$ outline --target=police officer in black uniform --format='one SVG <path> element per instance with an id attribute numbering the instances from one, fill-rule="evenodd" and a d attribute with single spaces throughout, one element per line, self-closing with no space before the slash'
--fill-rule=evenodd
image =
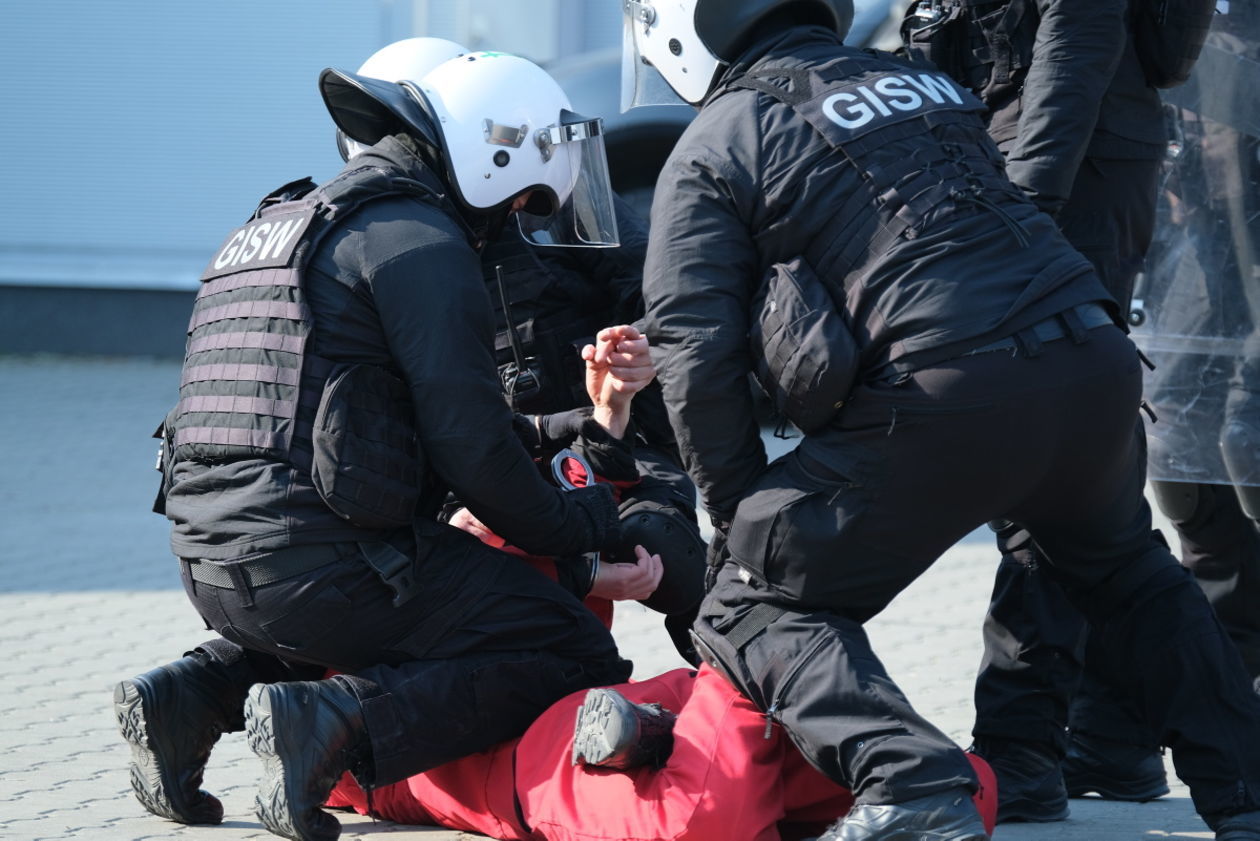
<path id="1" fill-rule="evenodd" d="M 940 0 L 919 0 L 907 10 L 902 32 L 911 55 L 928 59 L 976 94 L 987 105 L 986 126 L 1006 158 L 1008 176 L 1045 212 L 1054 217 L 1069 242 L 1090 261 L 1106 289 L 1127 313 L 1135 279 L 1153 235 L 1158 174 L 1166 150 L 1163 112 L 1158 93 L 1146 80 L 1128 25 L 1129 0 L 1008 0 L 963 4 Z M 1068 817 L 1067 792 L 1060 765 L 1065 753 L 1070 698 L 1080 678 L 1085 621 L 1050 576 L 1055 572 L 1039 555 L 1027 531 L 1007 520 L 993 523 L 1002 557 L 984 630 L 985 654 L 976 685 L 975 751 L 991 762 L 999 783 L 999 820 L 1054 821 Z M 1151 744 L 1120 742 L 1121 732 L 1089 710 L 1099 690 L 1089 678 L 1075 706 L 1073 772 L 1087 777 L 1081 756 L 1112 757 L 1131 779 L 1126 799 L 1148 799 L 1167 792 L 1162 762 Z"/>
<path id="2" fill-rule="evenodd" d="M 606 325 L 631 323 L 642 319 L 642 269 L 647 243 L 646 223 L 627 202 L 613 195 L 619 243 L 615 248 L 578 248 L 527 243 L 517 226 L 508 226 L 482 250 L 483 272 L 495 311 L 495 351 L 504 392 L 512 409 L 519 414 L 518 430 L 538 461 L 548 463 L 572 438 L 590 413 L 581 351 Z M 695 515 L 696 490 L 681 464 L 658 385 L 654 381 L 636 396 L 632 407 L 634 469 L 628 472 L 633 481 L 622 483 L 620 497 L 621 541 L 606 557 L 563 558 L 557 569 L 564 581 L 585 582 L 597 593 L 623 590 L 607 573 L 636 560 L 634 547 L 641 545 L 662 557 L 663 577 L 642 604 L 665 615 L 665 627 L 680 654 L 694 665 L 698 662 L 688 634 L 702 596 L 705 547 Z M 358 74 L 390 81 L 408 74 L 408 57 L 395 54 L 400 43 L 381 49 L 360 66 Z M 361 150 L 362 146 L 339 135 L 338 147 L 344 159 Z M 468 52 L 456 43 L 440 41 L 450 52 Z M 448 508 L 458 510 L 459 500 L 452 500 Z"/>
<path id="3" fill-rule="evenodd" d="M 514 210 L 551 241 L 568 231 L 588 241 L 615 241 L 610 188 L 602 175 L 599 123 L 573 114 L 559 86 L 538 67 L 513 55 L 477 53 L 436 64 L 432 72 L 389 83 L 330 69 L 320 75 L 321 92 L 335 121 L 351 140 L 370 146 L 325 185 L 294 181 L 267 197 L 249 221 L 230 235 L 207 269 L 194 307 L 178 405 L 164 424 L 164 502 L 188 595 L 217 637 L 175 662 L 118 684 L 114 700 L 119 725 L 133 749 L 132 786 L 150 812 L 185 823 L 218 823 L 223 807 L 199 787 L 210 750 L 221 732 L 243 729 L 265 765 L 256 810 L 269 831 L 302 841 L 337 838 L 339 823 L 319 809 L 333 783 L 348 769 L 368 786 L 387 784 L 516 735 L 550 702 L 576 689 L 624 680 L 630 671 L 609 634 L 576 597 L 514 559 L 433 518 L 448 492 L 455 491 L 483 523 L 532 553 L 566 555 L 596 550 L 617 540 L 617 511 L 609 491 L 599 485 L 566 493 L 544 480 L 518 438 L 502 396 L 492 351 L 493 321 L 476 250 Z M 601 403 L 580 431 L 597 451 L 615 452 L 628 419 L 628 398 L 643 382 L 647 345 L 628 327 L 617 344 L 600 343 L 592 360 Z"/>
<path id="4" fill-rule="evenodd" d="M 1144 438 L 1138 414 L 1142 378 L 1136 350 L 1118 326 L 1119 312 L 1088 263 L 1010 179 L 981 119 L 982 103 L 942 73 L 843 47 L 852 6 L 815 0 L 698 1 L 683 14 L 675 4 L 626 3 L 630 70 L 644 78 L 651 65 L 683 99 L 702 107 L 663 169 L 654 202 L 645 280 L 648 329 L 681 453 L 727 546 L 696 626 L 698 649 L 793 739 L 817 768 L 854 791 L 857 806 L 823 836 L 851 841 L 886 837 L 987 838 L 968 795 L 977 785 L 961 749 L 915 712 L 872 651 L 862 627 L 944 551 L 976 526 L 1001 517 L 1024 524 L 1071 587 L 1074 602 L 1121 658 L 1160 731 L 1168 736 L 1198 809 L 1223 840 L 1260 838 L 1260 705 L 1233 648 L 1197 587 L 1153 533 L 1143 493 Z M 763 277 L 779 277 L 789 263 L 800 285 L 824 284 L 849 330 L 856 382 L 829 424 L 806 436 L 795 450 L 767 466 L 745 383 L 757 348 L 749 348 L 750 308 Z"/>

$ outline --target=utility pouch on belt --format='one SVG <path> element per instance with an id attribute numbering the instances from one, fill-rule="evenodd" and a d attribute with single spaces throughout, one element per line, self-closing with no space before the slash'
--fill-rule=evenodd
<path id="1" fill-rule="evenodd" d="M 164 417 L 162 422 L 157 428 L 152 437 L 160 441 L 155 468 L 162 474 L 152 510 L 155 513 L 165 515 L 166 511 L 166 497 L 173 483 L 173 460 L 172 456 L 174 449 L 173 422 L 177 410 L 173 410 Z"/>
<path id="2" fill-rule="evenodd" d="M 855 380 L 858 367 L 858 347 L 853 336 L 823 283 L 801 258 L 772 266 L 752 304 L 750 337 L 754 376 L 777 410 L 804 433 L 814 432 L 827 425 L 846 400 Z"/>
<path id="3" fill-rule="evenodd" d="M 367 528 L 390 528 L 411 524 L 419 497 L 422 462 L 415 435 L 410 394 L 402 381 L 379 366 L 345 365 L 332 373 L 323 392 L 314 423 L 312 475 L 314 486 L 331 510 L 355 525 Z"/>

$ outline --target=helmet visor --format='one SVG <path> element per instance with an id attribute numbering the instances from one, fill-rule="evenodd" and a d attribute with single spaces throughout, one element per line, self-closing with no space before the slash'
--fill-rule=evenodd
<path id="1" fill-rule="evenodd" d="M 514 214 L 524 239 L 536 245 L 556 246 L 612 247 L 619 245 L 618 233 L 602 129 L 602 120 L 579 117 L 566 112 L 564 121 L 537 131 L 534 138 L 545 159 L 568 168 L 566 183 L 572 186 L 566 195 L 557 197 L 560 206 L 544 217 L 521 209 Z"/>
<path id="2" fill-rule="evenodd" d="M 634 107 L 657 105 L 689 105 L 674 90 L 659 72 L 645 59 L 640 50 L 637 33 L 646 33 L 656 21 L 656 11 L 650 3 L 623 0 L 623 39 L 621 85 L 621 111 L 625 112 Z"/>

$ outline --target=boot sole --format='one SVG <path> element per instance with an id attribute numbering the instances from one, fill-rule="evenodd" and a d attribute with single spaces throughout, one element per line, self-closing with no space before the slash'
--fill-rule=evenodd
<path id="1" fill-rule="evenodd" d="M 281 747 L 278 743 L 272 721 L 271 696 L 266 685 L 258 684 L 250 688 L 245 706 L 246 735 L 249 748 L 263 761 L 263 773 L 256 796 L 255 813 L 263 825 L 270 833 L 301 841 L 303 837 L 297 832 L 289 802 L 281 753 Z"/>
<path id="2" fill-rule="evenodd" d="M 293 803 L 309 799 L 307 774 L 300 761 L 310 739 L 308 706 L 316 700 L 303 692 L 285 697 L 278 685 L 255 684 L 248 692 L 244 712 L 247 744 L 263 763 L 263 771 L 255 801 L 255 813 L 262 824 L 271 833 L 298 841 L 336 841 L 341 832 L 340 822 L 320 808 L 328 792 L 306 811 L 295 812 Z M 296 775 L 286 773 L 285 756 L 298 763 Z M 288 726 L 278 727 L 275 719 L 278 710 Z M 334 780 L 327 787 L 331 791 Z M 290 782 L 296 787 L 290 791 Z"/>
<path id="3" fill-rule="evenodd" d="M 1128 802 L 1146 802 L 1168 794 L 1170 790 L 1163 779 L 1152 779 L 1135 783 L 1121 784 L 1105 777 L 1089 775 L 1082 775 L 1067 783 L 1069 797 L 1078 798 L 1094 792 L 1104 800 Z"/>
<path id="4" fill-rule="evenodd" d="M 154 737 L 150 722 L 154 719 L 155 689 L 146 681 L 130 678 L 116 685 L 114 695 L 114 713 L 121 734 L 130 747 L 132 755 L 129 772 L 132 789 L 141 805 L 152 814 L 180 823 L 193 824 L 220 824 L 224 813 L 221 803 L 211 795 L 205 795 L 201 800 L 202 809 L 194 808 L 184 802 L 177 786 L 167 779 L 170 773 L 155 747 L 160 741 Z"/>
<path id="5" fill-rule="evenodd" d="M 614 702 L 610 694 L 597 690 L 589 691 L 577 713 L 571 761 L 573 765 L 588 765 L 599 766 L 608 761 L 617 752 L 618 746 L 611 743 L 608 737 L 608 728 L 614 712 Z"/>

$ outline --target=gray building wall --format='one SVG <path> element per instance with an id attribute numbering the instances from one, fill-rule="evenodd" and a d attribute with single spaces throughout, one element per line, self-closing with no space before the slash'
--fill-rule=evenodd
<path id="1" fill-rule="evenodd" d="M 378 47 L 401 38 L 424 34 L 451 38 L 474 48 L 497 48 L 546 62 L 557 56 L 617 43 L 620 33 L 616 0 L 216 0 L 207 3 L 188 0 L 9 0 L 0 5 L 0 117 L 0 175 L 6 200 L 0 208 L 0 352 L 181 352 L 184 314 L 204 262 L 223 236 L 251 212 L 258 199 L 283 182 L 308 175 L 320 180 L 333 175 L 341 164 L 315 80 L 326 65 L 354 69 Z M 103 331 L 95 326 L 103 317 L 125 319 Z"/>

